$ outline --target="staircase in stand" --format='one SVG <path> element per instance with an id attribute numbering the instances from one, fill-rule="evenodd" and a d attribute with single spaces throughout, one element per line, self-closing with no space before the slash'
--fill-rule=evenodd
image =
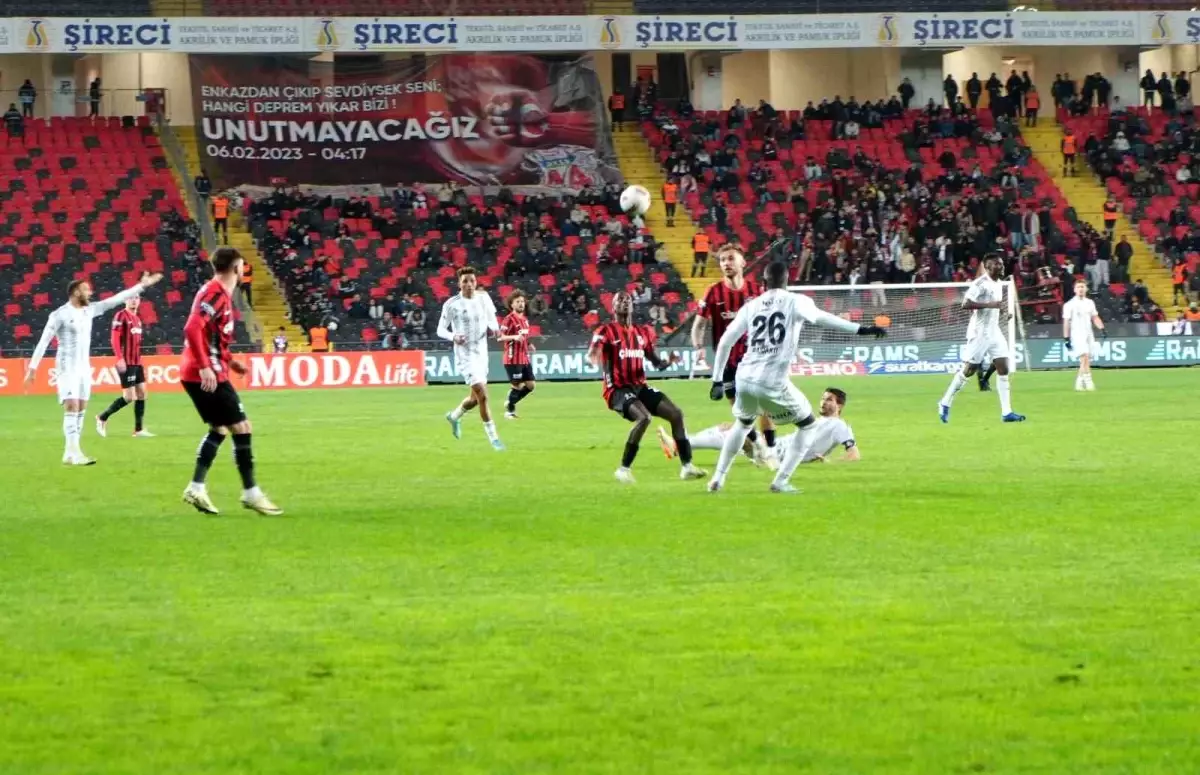
<path id="1" fill-rule="evenodd" d="M 1047 171 L 1079 218 L 1103 232 L 1103 207 L 1107 197 L 1106 189 L 1086 165 L 1083 154 L 1078 154 L 1076 176 L 1063 176 L 1061 149 L 1062 130 L 1051 120 L 1042 119 L 1038 127 L 1022 127 L 1022 136 L 1036 158 Z M 1134 249 L 1129 268 L 1130 280 L 1143 279 L 1152 299 L 1161 306 L 1170 320 L 1183 308 L 1172 305 L 1172 281 L 1169 271 L 1158 262 L 1151 246 L 1146 244 L 1132 222 L 1122 213 L 1117 222 L 1114 239 L 1114 246 L 1124 235 Z"/>
<path id="2" fill-rule="evenodd" d="M 646 225 L 656 240 L 665 245 L 670 262 L 682 277 L 693 297 L 699 299 L 718 277 L 714 261 L 710 260 L 707 278 L 690 278 L 693 259 L 692 238 L 700 229 L 692 220 L 682 203 L 677 208 L 674 226 L 667 226 L 665 208 L 661 199 L 661 190 L 666 180 L 661 165 L 643 136 L 637 130 L 627 129 L 613 134 L 614 145 L 626 185 L 640 184 L 651 192 L 652 205 L 645 217 Z"/>

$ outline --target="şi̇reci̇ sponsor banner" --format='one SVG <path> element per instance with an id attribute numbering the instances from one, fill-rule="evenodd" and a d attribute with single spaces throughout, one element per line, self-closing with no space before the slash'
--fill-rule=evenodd
<path id="1" fill-rule="evenodd" d="M 190 56 L 198 145 L 203 164 L 218 188 L 269 184 L 280 179 L 297 184 L 329 185 L 419 183 L 448 180 L 477 185 L 530 185 L 581 188 L 620 178 L 602 120 L 604 101 L 596 75 L 586 60 L 560 60 L 520 54 L 440 54 L 406 59 L 362 62 L 349 57 L 319 62 L 303 56 Z"/>

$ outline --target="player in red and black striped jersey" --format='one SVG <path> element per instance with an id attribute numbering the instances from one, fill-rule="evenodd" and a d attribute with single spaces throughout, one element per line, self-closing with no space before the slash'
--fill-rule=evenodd
<path id="1" fill-rule="evenodd" d="M 111 333 L 111 344 L 116 360 L 116 368 L 121 381 L 122 393 L 109 407 L 96 417 L 96 431 L 102 437 L 107 436 L 107 422 L 111 416 L 129 404 L 133 403 L 135 423 L 133 437 L 153 437 L 154 434 L 144 429 L 144 420 L 146 396 L 145 375 L 141 353 L 143 334 L 143 324 L 137 313 L 140 301 L 139 296 L 126 301 L 125 308 L 114 316 Z"/>
<path id="2" fill-rule="evenodd" d="M 528 341 L 529 331 L 529 323 L 525 313 L 527 301 L 525 294 L 519 290 L 515 290 L 507 297 L 506 304 L 510 312 L 500 323 L 497 341 L 503 344 L 503 363 L 510 380 L 511 388 L 506 402 L 505 411 L 505 419 L 517 419 L 515 405 L 535 390 L 535 381 L 530 359 L 530 354 L 534 348 Z"/>
<path id="3" fill-rule="evenodd" d="M 647 359 L 657 368 L 662 369 L 679 361 L 678 354 L 663 359 L 654 349 L 656 337 L 652 326 L 634 324 L 632 317 L 633 304 L 631 295 L 623 291 L 615 294 L 612 303 L 613 321 L 602 325 L 595 331 L 588 354 L 589 361 L 603 369 L 603 396 L 609 408 L 634 424 L 625 445 L 620 468 L 614 473 L 619 482 L 630 484 L 634 483 L 631 466 L 637 454 L 641 440 L 650 424 L 652 416 L 657 416 L 669 422 L 682 465 L 680 479 L 702 478 L 707 474 L 692 464 L 691 446 L 687 439 L 682 411 L 663 393 L 647 384 L 644 364 Z"/>
<path id="4" fill-rule="evenodd" d="M 708 333 L 711 329 L 711 341 L 714 351 L 723 334 L 744 304 L 761 293 L 761 288 L 756 281 L 745 276 L 745 257 L 741 246 L 735 242 L 723 244 L 717 252 L 718 263 L 724 279 L 709 288 L 699 305 L 692 331 L 692 344 L 697 353 L 704 353 Z M 771 464 L 776 459 L 772 451 L 775 446 L 775 427 L 770 418 L 763 416 L 759 421 L 765 447 L 753 429 L 748 436 L 754 450 L 753 459 L 756 465 Z M 746 351 L 746 340 L 744 336 L 735 344 L 721 379 L 726 397 L 731 403 L 736 396 L 736 370 Z"/>
<path id="5" fill-rule="evenodd" d="M 251 440 L 251 425 L 238 395 L 230 382 L 230 372 L 245 374 L 245 367 L 231 357 L 230 345 L 233 341 L 236 322 L 231 294 L 238 286 L 244 261 L 237 249 L 226 247 L 216 250 L 211 261 L 216 276 L 197 292 L 184 328 L 185 343 L 180 370 L 181 382 L 209 431 L 200 446 L 192 480 L 183 493 L 183 501 L 205 514 L 219 514 L 208 495 L 205 483 L 207 474 L 226 435 L 232 435 L 235 461 L 243 484 L 242 505 L 263 515 L 273 516 L 283 514 L 255 484 Z"/>

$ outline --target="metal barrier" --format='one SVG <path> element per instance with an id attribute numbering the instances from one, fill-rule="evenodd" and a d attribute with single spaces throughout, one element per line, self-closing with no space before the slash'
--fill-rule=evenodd
<path id="1" fill-rule="evenodd" d="M 169 90 L 154 88 L 126 89 L 111 89 L 101 88 L 98 101 L 93 99 L 88 89 L 77 90 L 72 82 L 63 80 L 67 87 L 56 89 L 37 88 L 31 107 L 32 116 L 26 116 L 26 120 L 45 120 L 52 117 L 125 116 L 135 116 L 164 114 L 167 119 L 171 117 L 172 102 Z M 0 114 L 12 106 L 24 113 L 24 103 L 19 89 L 0 89 Z"/>

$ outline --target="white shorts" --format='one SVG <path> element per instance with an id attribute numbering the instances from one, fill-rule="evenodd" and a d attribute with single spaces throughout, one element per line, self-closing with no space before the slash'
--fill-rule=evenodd
<path id="1" fill-rule="evenodd" d="M 78 400 L 85 401 L 89 400 L 92 388 L 90 374 L 81 375 L 69 373 L 58 373 L 56 383 L 59 404 L 63 404 L 68 400 Z"/>
<path id="2" fill-rule="evenodd" d="M 1072 333 L 1070 337 L 1071 348 L 1070 353 L 1072 357 L 1077 359 L 1084 355 L 1093 356 L 1096 344 L 1094 336 L 1091 332 L 1077 334 Z"/>
<path id="3" fill-rule="evenodd" d="M 992 331 L 976 336 L 968 341 L 963 351 L 963 363 L 978 364 L 990 363 L 997 359 L 1008 358 L 1010 354 L 1008 343 L 1004 335 L 997 331 Z"/>
<path id="4" fill-rule="evenodd" d="M 462 377 L 466 385 L 484 384 L 488 383 L 489 359 L 486 351 L 481 354 L 462 356 L 456 357 L 456 368 Z"/>
<path id="5" fill-rule="evenodd" d="M 812 408 L 807 398 L 791 381 L 778 385 L 764 385 L 739 379 L 736 383 L 736 395 L 733 407 L 733 415 L 740 420 L 751 420 L 763 414 L 775 422 L 783 424 L 798 422 L 812 415 Z"/>

